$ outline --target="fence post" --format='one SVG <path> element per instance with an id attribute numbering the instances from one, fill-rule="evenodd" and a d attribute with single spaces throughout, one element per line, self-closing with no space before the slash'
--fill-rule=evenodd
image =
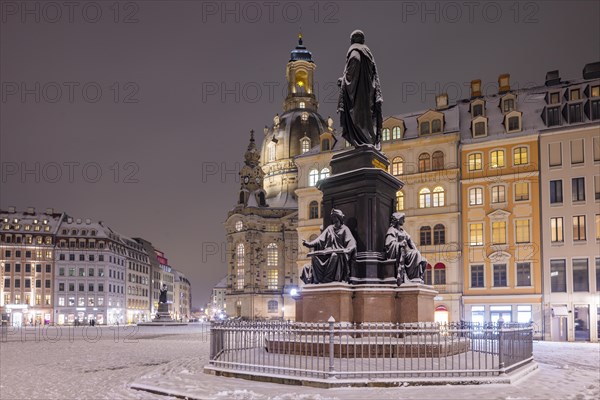
<path id="1" fill-rule="evenodd" d="M 328 319 L 329 327 L 329 377 L 330 379 L 335 377 L 334 374 L 334 326 L 335 320 L 333 316 L 329 316 L 331 317 Z"/>
<path id="2" fill-rule="evenodd" d="M 499 367 L 499 373 L 504 375 L 505 371 L 505 366 L 503 350 L 503 342 L 504 336 L 502 324 L 499 324 L 498 332 L 498 345 Z"/>

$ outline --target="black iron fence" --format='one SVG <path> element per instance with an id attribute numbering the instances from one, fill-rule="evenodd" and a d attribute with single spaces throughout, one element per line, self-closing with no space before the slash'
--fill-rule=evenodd
<path id="1" fill-rule="evenodd" d="M 477 324 L 465 322 L 444 324 L 430 323 L 401 324 L 369 323 L 358 324 L 336 323 L 296 323 L 281 321 L 229 321 L 211 326 L 210 369 L 252 375 L 290 377 L 309 380 L 314 379 L 387 379 L 497 376 L 532 360 L 533 328 L 528 324 Z"/>

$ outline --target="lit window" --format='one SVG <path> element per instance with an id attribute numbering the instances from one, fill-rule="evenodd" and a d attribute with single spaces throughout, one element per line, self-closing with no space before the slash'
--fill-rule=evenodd
<path id="1" fill-rule="evenodd" d="M 559 92 L 555 92 L 550 94 L 550 104 L 556 104 L 560 103 L 560 94 Z"/>
<path id="2" fill-rule="evenodd" d="M 591 89 L 591 97 L 600 97 L 600 86 L 593 86 Z"/>
<path id="3" fill-rule="evenodd" d="M 445 204 L 445 192 L 443 188 L 444 187 L 439 186 L 434 188 L 433 193 L 433 207 L 443 207 Z"/>
<path id="4" fill-rule="evenodd" d="M 274 269 L 271 269 L 267 271 L 267 289 L 272 290 L 277 290 L 278 288 L 278 270 Z"/>
<path id="5" fill-rule="evenodd" d="M 474 205 L 482 205 L 483 203 L 483 188 L 478 187 L 476 188 L 470 188 L 469 191 L 469 205 L 473 206 Z"/>
<path id="6" fill-rule="evenodd" d="M 600 214 L 596 214 L 595 217 L 596 235 L 596 240 L 600 240 Z M 598 271 L 598 277 L 600 280 L 600 271 Z M 600 285 L 597 285 L 598 291 L 600 291 Z"/>
<path id="7" fill-rule="evenodd" d="M 309 151 L 310 149 L 310 139 L 308 138 L 305 138 L 301 139 L 301 153 L 303 154 Z"/>
<path id="8" fill-rule="evenodd" d="M 506 201 L 505 198 L 505 186 L 501 185 L 496 185 L 498 186 L 493 186 L 491 189 L 491 199 L 492 203 L 503 203 Z"/>
<path id="9" fill-rule="evenodd" d="M 403 211 L 404 209 L 404 195 L 402 191 L 398 191 L 396 194 L 396 211 Z"/>
<path id="10" fill-rule="evenodd" d="M 320 173 L 320 177 L 318 178 L 321 180 L 329 177 L 330 175 L 330 170 L 327 168 L 323 168 Z"/>
<path id="11" fill-rule="evenodd" d="M 514 165 L 523 165 L 528 164 L 528 148 L 526 147 L 520 146 L 522 147 L 516 147 L 513 151 Z"/>
<path id="12" fill-rule="evenodd" d="M 573 224 L 573 240 L 575 241 L 579 241 L 586 240 L 586 226 L 585 215 L 581 215 L 577 216 L 573 216 L 572 220 Z"/>
<path id="13" fill-rule="evenodd" d="M 515 189 L 515 201 L 524 201 L 529 200 L 529 186 L 528 182 L 517 182 L 514 187 Z"/>
<path id="14" fill-rule="evenodd" d="M 299 104 L 299 108 L 304 109 L 305 107 L 305 102 L 300 102 Z"/>
<path id="15" fill-rule="evenodd" d="M 472 246 L 479 246 L 483 245 L 483 224 L 481 223 L 471 223 L 473 224 L 469 224 L 469 244 Z"/>
<path id="16" fill-rule="evenodd" d="M 319 178 L 319 173 L 317 169 L 311 169 L 309 173 L 309 186 L 315 186 Z"/>
<path id="17" fill-rule="evenodd" d="M 392 129 L 392 139 L 395 140 L 400 139 L 401 137 L 401 128 L 398 126 L 394 126 Z"/>
<path id="18" fill-rule="evenodd" d="M 492 242 L 495 244 L 506 244 L 506 222 L 504 221 L 494 221 L 496 222 L 492 222 Z"/>
<path id="19" fill-rule="evenodd" d="M 516 222 L 515 220 L 516 234 L 516 243 L 530 243 L 530 221 L 528 220 L 517 220 Z"/>
<path id="20" fill-rule="evenodd" d="M 569 97 L 570 101 L 573 101 L 580 100 L 580 89 L 573 89 L 570 91 L 570 95 Z"/>
<path id="21" fill-rule="evenodd" d="M 419 172 L 426 172 L 431 170 L 431 159 L 429 154 L 427 153 L 421 153 L 419 157 Z"/>
<path id="22" fill-rule="evenodd" d="M 389 128 L 383 128 L 382 131 L 382 141 L 389 141 L 390 139 L 390 132 Z"/>
<path id="23" fill-rule="evenodd" d="M 393 175 L 398 176 L 403 174 L 403 159 L 400 157 L 395 157 L 392 161 L 391 167 L 391 171 Z"/>
<path id="24" fill-rule="evenodd" d="M 490 153 L 491 163 L 490 168 L 501 168 L 505 166 L 504 154 L 504 150 L 495 150 Z"/>
<path id="25" fill-rule="evenodd" d="M 245 264 L 245 249 L 244 244 L 241 243 L 237 245 L 236 252 L 237 267 L 241 267 L 243 268 Z"/>
<path id="26" fill-rule="evenodd" d="M 244 289 L 245 281 L 245 272 L 244 268 L 238 268 L 237 270 L 237 274 L 236 289 L 238 290 L 242 290 Z"/>
<path id="27" fill-rule="evenodd" d="M 551 242 L 557 242 L 559 243 L 564 241 L 563 218 L 564 217 L 553 217 L 550 219 L 551 235 Z"/>
<path id="28" fill-rule="evenodd" d="M 235 230 L 239 232 L 240 231 L 243 229 L 243 222 L 241 221 L 237 221 L 235 224 Z"/>
<path id="29" fill-rule="evenodd" d="M 267 266 L 273 267 L 274 266 L 278 266 L 278 248 L 276 244 L 274 243 L 270 243 L 267 247 Z"/>
<path id="30" fill-rule="evenodd" d="M 431 193 L 429 189 L 428 188 L 424 188 L 420 190 L 419 195 L 419 208 L 427 208 L 431 207 Z"/>
<path id="31" fill-rule="evenodd" d="M 276 157 L 276 144 L 273 142 L 272 142 L 268 144 L 267 149 L 267 158 L 268 162 L 270 162 L 275 161 Z"/>
<path id="32" fill-rule="evenodd" d="M 307 112 L 303 112 L 301 115 L 301 119 L 304 123 L 305 122 L 308 120 L 308 114 Z"/>
<path id="33" fill-rule="evenodd" d="M 480 153 L 473 153 L 475 154 L 470 154 L 468 157 L 468 169 L 469 171 L 473 171 L 482 170 L 482 154 Z"/>

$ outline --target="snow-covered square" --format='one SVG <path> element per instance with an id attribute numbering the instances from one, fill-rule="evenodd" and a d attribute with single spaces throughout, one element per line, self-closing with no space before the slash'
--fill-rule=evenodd
<path id="1" fill-rule="evenodd" d="M 539 368 L 531 375 L 511 385 L 447 386 L 402 386 L 395 388 L 347 388 L 325 389 L 264 383 L 232 378 L 217 377 L 205 374 L 202 368 L 209 362 L 209 324 L 191 324 L 183 327 L 140 327 L 134 326 L 70 327 L 4 331 L 0 344 L 0 399 L 162 399 L 174 396 L 193 399 L 277 399 L 281 400 L 368 399 L 494 399 L 502 400 L 531 399 L 597 399 L 600 395 L 599 369 L 600 361 L 600 346 L 596 343 L 534 342 L 534 356 Z"/>

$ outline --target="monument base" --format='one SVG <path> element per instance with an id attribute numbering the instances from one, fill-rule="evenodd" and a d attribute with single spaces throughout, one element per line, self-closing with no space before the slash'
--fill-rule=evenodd
<path id="1" fill-rule="evenodd" d="M 327 322 L 330 317 L 334 318 L 336 322 L 349 322 L 353 323 L 374 322 L 409 323 L 434 322 L 434 298 L 438 292 L 428 285 L 412 283 L 407 283 L 400 286 L 379 284 L 375 285 L 363 284 L 357 285 L 340 282 L 322 284 L 312 284 L 304 286 L 296 302 L 296 322 Z"/>
<path id="2" fill-rule="evenodd" d="M 168 304 L 164 303 L 159 303 L 158 311 L 155 317 L 151 322 L 141 323 L 136 324 L 139 326 L 180 326 L 187 325 L 187 323 L 180 322 L 173 319 L 170 314 Z"/>

